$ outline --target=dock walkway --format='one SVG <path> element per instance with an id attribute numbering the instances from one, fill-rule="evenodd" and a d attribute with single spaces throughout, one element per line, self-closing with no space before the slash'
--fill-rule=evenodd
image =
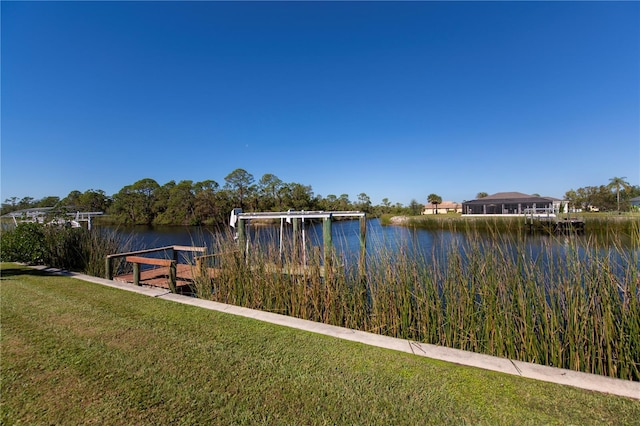
<path id="1" fill-rule="evenodd" d="M 106 278 L 115 281 L 165 288 L 174 292 L 183 287 L 189 287 L 194 283 L 195 279 L 203 275 L 214 278 L 219 274 L 219 269 L 213 268 L 206 268 L 195 257 L 195 265 L 188 263 L 179 263 L 180 252 L 195 253 L 206 253 L 206 247 L 194 247 L 175 245 L 137 251 L 133 252 L 111 254 L 106 257 Z M 118 259 L 133 264 L 133 272 L 113 275 L 113 262 Z M 145 254 L 156 254 L 152 257 L 144 257 Z M 156 256 L 161 253 L 163 257 Z M 201 258 L 210 256 L 199 256 Z"/>
<path id="2" fill-rule="evenodd" d="M 139 284 L 170 289 L 170 274 L 169 267 L 159 267 L 140 271 L 140 275 Z M 195 266 L 188 264 L 176 264 L 176 287 L 178 288 L 186 286 L 190 286 L 198 275 L 195 271 Z M 128 283 L 134 283 L 134 272 L 114 276 L 112 280 Z M 214 278 L 218 275 L 219 270 L 212 268 L 207 268 L 209 277 Z"/>

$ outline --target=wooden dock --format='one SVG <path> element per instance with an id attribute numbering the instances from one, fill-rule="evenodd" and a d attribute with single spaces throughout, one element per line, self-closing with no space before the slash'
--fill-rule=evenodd
<path id="1" fill-rule="evenodd" d="M 550 234 L 584 234 L 585 230 L 585 224 L 583 220 L 569 217 L 563 218 L 560 217 L 560 212 L 552 208 L 530 208 L 524 210 L 525 219 L 525 223 L 528 227 L 530 233 L 537 231 L 541 231 Z"/>
<path id="2" fill-rule="evenodd" d="M 219 259 L 222 253 L 197 256 L 193 258 L 194 263 L 179 263 L 177 253 L 181 251 L 206 253 L 205 247 L 167 246 L 158 248 L 123 253 L 119 253 L 107 255 L 105 261 L 106 279 L 129 283 L 164 288 L 174 292 L 192 292 L 196 280 L 202 278 L 211 280 L 211 284 L 223 274 Z M 267 264 L 262 267 L 261 271 L 273 274 L 304 277 L 309 278 L 316 274 L 322 279 L 326 276 L 326 267 L 312 268 L 302 265 L 283 265 Z M 118 259 L 132 265 L 134 270 L 129 273 L 122 273 L 115 275 L 113 262 Z M 141 255 L 164 252 L 165 257 L 147 257 Z"/>
<path id="3" fill-rule="evenodd" d="M 584 221 L 575 219 L 567 219 L 561 220 L 553 219 L 540 218 L 526 222 L 530 233 L 537 231 L 541 231 L 550 234 L 584 234 L 585 230 L 585 226 Z"/>
<path id="4" fill-rule="evenodd" d="M 206 253 L 206 247 L 193 247 L 173 245 L 169 246 L 132 252 L 111 254 L 106 256 L 105 263 L 106 273 L 104 278 L 141 285 L 147 285 L 166 288 L 173 292 L 189 287 L 194 283 L 195 279 L 204 275 L 213 278 L 219 275 L 219 270 L 214 268 L 205 268 L 203 263 L 199 262 L 196 256 L 196 265 L 188 263 L 179 263 L 179 252 L 193 252 Z M 123 260 L 133 265 L 132 273 L 113 275 L 113 262 L 118 259 Z M 164 253 L 164 257 L 145 257 L 141 255 L 154 253 Z"/>
<path id="5" fill-rule="evenodd" d="M 161 267 L 163 266 L 140 271 L 139 285 L 145 285 L 170 289 L 170 267 Z M 192 285 L 197 274 L 195 274 L 195 266 L 187 264 L 176 264 L 176 288 L 179 288 Z M 133 284 L 135 281 L 133 272 L 126 274 L 118 275 L 113 277 L 114 280 Z M 210 279 L 218 275 L 218 271 L 212 268 L 208 268 Z"/>

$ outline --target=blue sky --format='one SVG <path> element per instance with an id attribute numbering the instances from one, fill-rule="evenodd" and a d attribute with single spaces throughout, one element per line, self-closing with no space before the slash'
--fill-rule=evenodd
<path id="1" fill-rule="evenodd" d="M 317 196 L 348 194 L 353 201 L 364 191 L 376 205 L 385 197 L 393 203 L 425 202 L 430 192 L 452 201 L 472 200 L 478 192 L 514 191 L 560 197 L 569 189 L 607 183 L 612 176 L 625 177 L 632 185 L 640 184 L 640 2 L 5 2 L 1 6 L 1 201 L 14 197 L 66 196 L 72 190 L 100 189 L 111 195 L 142 178 L 152 178 L 162 185 L 170 181 L 214 179 L 222 186 L 226 175 L 241 167 L 258 179 L 269 172 L 286 181 L 310 185 Z"/>

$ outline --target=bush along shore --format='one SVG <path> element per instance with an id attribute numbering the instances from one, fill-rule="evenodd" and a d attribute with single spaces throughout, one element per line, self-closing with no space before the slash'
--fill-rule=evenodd
<path id="1" fill-rule="evenodd" d="M 10 262 L 19 262 L 29 264 L 45 264 L 52 267 L 85 273 L 89 275 L 103 277 L 105 273 L 105 257 L 109 254 L 115 253 L 130 246 L 132 238 L 123 236 L 112 230 L 95 229 L 91 230 L 82 227 L 76 228 L 64 226 L 50 226 L 37 223 L 25 222 L 2 232 L 2 243 L 0 247 L 0 260 Z"/>
<path id="2" fill-rule="evenodd" d="M 240 251 L 231 239 L 220 238 L 213 249 L 219 274 L 215 280 L 201 279 L 195 284 L 199 297 L 370 332 L 546 365 L 636 381 L 640 381 L 640 284 L 638 243 L 631 250 L 613 242 L 608 250 L 598 249 L 589 238 L 564 237 L 561 248 L 542 238 L 536 254 L 513 234 L 493 232 L 491 238 L 469 231 L 466 242 L 454 243 L 439 253 L 423 253 L 410 249 L 390 250 L 379 244 L 380 248 L 366 257 L 366 269 L 361 260 L 338 258 L 335 254 L 326 262 L 319 250 L 311 248 L 305 255 L 305 268 L 300 251 L 289 246 L 282 252 L 277 243 L 249 247 L 248 252 Z M 640 240 L 636 225 L 633 237 L 636 242 Z"/>

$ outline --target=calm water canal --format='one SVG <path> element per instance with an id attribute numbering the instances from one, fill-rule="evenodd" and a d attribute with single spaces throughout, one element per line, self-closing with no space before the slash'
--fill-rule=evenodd
<path id="1" fill-rule="evenodd" d="M 444 231 L 415 230 L 407 227 L 395 226 L 382 226 L 378 219 L 367 220 L 367 248 L 368 254 L 383 247 L 392 251 L 403 249 L 418 250 L 426 253 L 446 247 L 456 238 L 460 238 L 461 234 Z M 153 227 L 138 226 L 134 227 L 121 227 L 116 230 L 127 244 L 131 245 L 133 250 L 166 246 L 172 245 L 203 246 L 211 247 L 215 238 L 223 231 L 214 228 L 196 227 L 158 226 Z M 332 222 L 332 237 L 334 246 L 339 254 L 358 253 L 360 245 L 359 234 L 359 220 L 344 220 Z M 250 237 L 252 241 L 279 241 L 280 226 L 249 226 Z M 323 242 L 322 231 L 322 222 L 307 222 L 304 227 L 304 239 L 313 246 L 322 246 Z M 291 238 L 291 225 L 285 225 L 284 239 Z"/>
<path id="2" fill-rule="evenodd" d="M 453 243 L 458 247 L 476 247 L 479 237 L 484 247 L 499 245 L 504 248 L 517 243 L 521 248 L 517 251 L 521 256 L 523 251 L 533 259 L 550 261 L 549 254 L 555 258 L 563 257 L 569 249 L 573 251 L 577 246 L 579 251 L 583 251 L 586 243 L 590 241 L 589 245 L 604 254 L 610 253 L 616 257 L 623 253 L 632 263 L 626 262 L 626 267 L 638 267 L 638 250 L 633 248 L 629 239 L 623 239 L 614 250 L 613 241 L 603 241 L 594 245 L 593 238 L 587 235 L 573 236 L 550 236 L 538 234 L 508 237 L 503 241 L 497 241 L 492 237 L 479 235 L 473 243 L 468 235 L 460 232 L 424 230 L 400 226 L 382 226 L 378 219 L 369 219 L 367 223 L 367 255 L 383 252 L 392 254 L 396 253 L 417 254 L 429 258 L 446 254 Z M 123 239 L 123 250 L 135 250 L 173 245 L 199 246 L 214 247 L 213 241 L 222 231 L 218 229 L 201 227 L 146 227 L 139 226 L 116 229 Z M 349 259 L 359 254 L 359 220 L 333 221 L 332 228 L 333 244 L 339 256 Z M 249 226 L 249 233 L 252 241 L 279 242 L 280 226 Z M 304 239 L 313 246 L 322 246 L 322 222 L 311 223 L 307 222 L 304 228 Z M 285 239 L 291 237 L 291 225 L 285 225 Z"/>

